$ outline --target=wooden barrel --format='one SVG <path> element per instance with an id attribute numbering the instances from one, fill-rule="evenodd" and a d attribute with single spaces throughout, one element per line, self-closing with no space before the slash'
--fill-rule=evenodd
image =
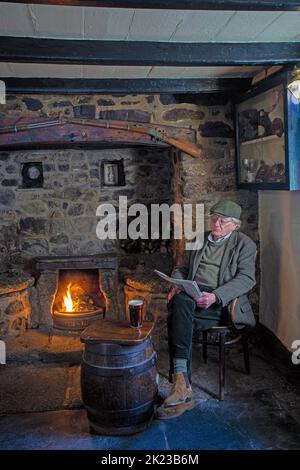
<path id="1" fill-rule="evenodd" d="M 105 333 L 101 339 L 96 340 L 94 335 L 82 339 L 85 343 L 81 371 L 81 385 L 83 402 L 86 408 L 90 426 L 96 433 L 108 435 L 121 435 L 132 434 L 143 430 L 148 427 L 153 417 L 154 401 L 157 392 L 156 371 L 156 354 L 153 348 L 151 337 L 148 335 L 135 341 L 129 340 L 125 341 L 121 334 L 118 342 L 113 334 L 111 339 Z M 129 335 L 138 335 L 139 329 L 135 330 L 126 325 Z M 103 321 L 101 325 L 116 324 L 120 323 Z"/>

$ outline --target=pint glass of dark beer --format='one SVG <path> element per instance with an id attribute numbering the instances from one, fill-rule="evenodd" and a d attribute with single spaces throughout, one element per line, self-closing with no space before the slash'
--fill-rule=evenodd
<path id="1" fill-rule="evenodd" d="M 129 307 L 130 323 L 131 327 L 136 328 L 138 328 L 142 326 L 143 314 L 143 300 L 130 300 L 128 303 Z"/>

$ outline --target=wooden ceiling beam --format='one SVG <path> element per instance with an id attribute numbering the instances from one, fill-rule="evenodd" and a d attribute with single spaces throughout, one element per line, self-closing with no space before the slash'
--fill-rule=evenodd
<path id="1" fill-rule="evenodd" d="M 5 82 L 7 94 L 94 94 L 151 94 L 155 93 L 164 94 L 188 94 L 211 93 L 234 93 L 244 91 L 248 89 L 251 82 L 251 78 L 221 78 L 199 79 L 151 79 L 147 78 L 143 79 L 83 79 L 61 78 L 9 78 L 1 77 L 0 79 Z"/>
<path id="2" fill-rule="evenodd" d="M 300 43 L 294 42 L 281 42 L 219 43 L 215 42 L 207 43 L 158 42 L 146 41 L 114 41 L 92 40 L 48 39 L 21 37 L 0 36 L 0 62 L 29 63 L 100 65 L 127 66 L 176 66 L 180 67 L 199 66 L 275 65 L 294 64 L 300 61 Z"/>
<path id="3" fill-rule="evenodd" d="M 265 0 L 189 0 L 103 0 L 34 0 L 26 1 L 22 0 L 16 1 L 12 0 L 8 0 L 9 3 L 17 3 L 70 6 L 91 7 L 120 8 L 143 9 L 158 9 L 181 10 L 204 10 L 257 11 L 296 11 L 300 10 L 300 1 L 292 0 L 287 1 Z"/>

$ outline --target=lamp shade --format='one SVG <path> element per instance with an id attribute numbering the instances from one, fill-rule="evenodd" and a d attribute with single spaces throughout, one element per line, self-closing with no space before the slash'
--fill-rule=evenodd
<path id="1" fill-rule="evenodd" d="M 288 85 L 288 89 L 299 102 L 300 100 L 300 69 L 296 69 L 292 74 L 293 75 L 293 79 L 291 81 Z"/>

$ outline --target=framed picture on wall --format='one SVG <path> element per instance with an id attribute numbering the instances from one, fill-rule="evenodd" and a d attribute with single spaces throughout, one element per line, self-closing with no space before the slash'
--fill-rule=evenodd
<path id="1" fill-rule="evenodd" d="M 122 159 L 118 160 L 106 160 L 101 162 L 101 180 L 102 186 L 121 186 L 125 185 L 124 161 Z"/>
<path id="2" fill-rule="evenodd" d="M 286 114 L 287 98 L 287 90 L 284 80 L 278 79 L 267 80 L 262 84 L 257 86 L 244 95 L 236 104 L 236 146 L 238 175 L 237 180 L 238 187 L 255 187 L 263 189 L 285 189 L 288 185 L 287 164 L 286 160 L 287 150 Z"/>

